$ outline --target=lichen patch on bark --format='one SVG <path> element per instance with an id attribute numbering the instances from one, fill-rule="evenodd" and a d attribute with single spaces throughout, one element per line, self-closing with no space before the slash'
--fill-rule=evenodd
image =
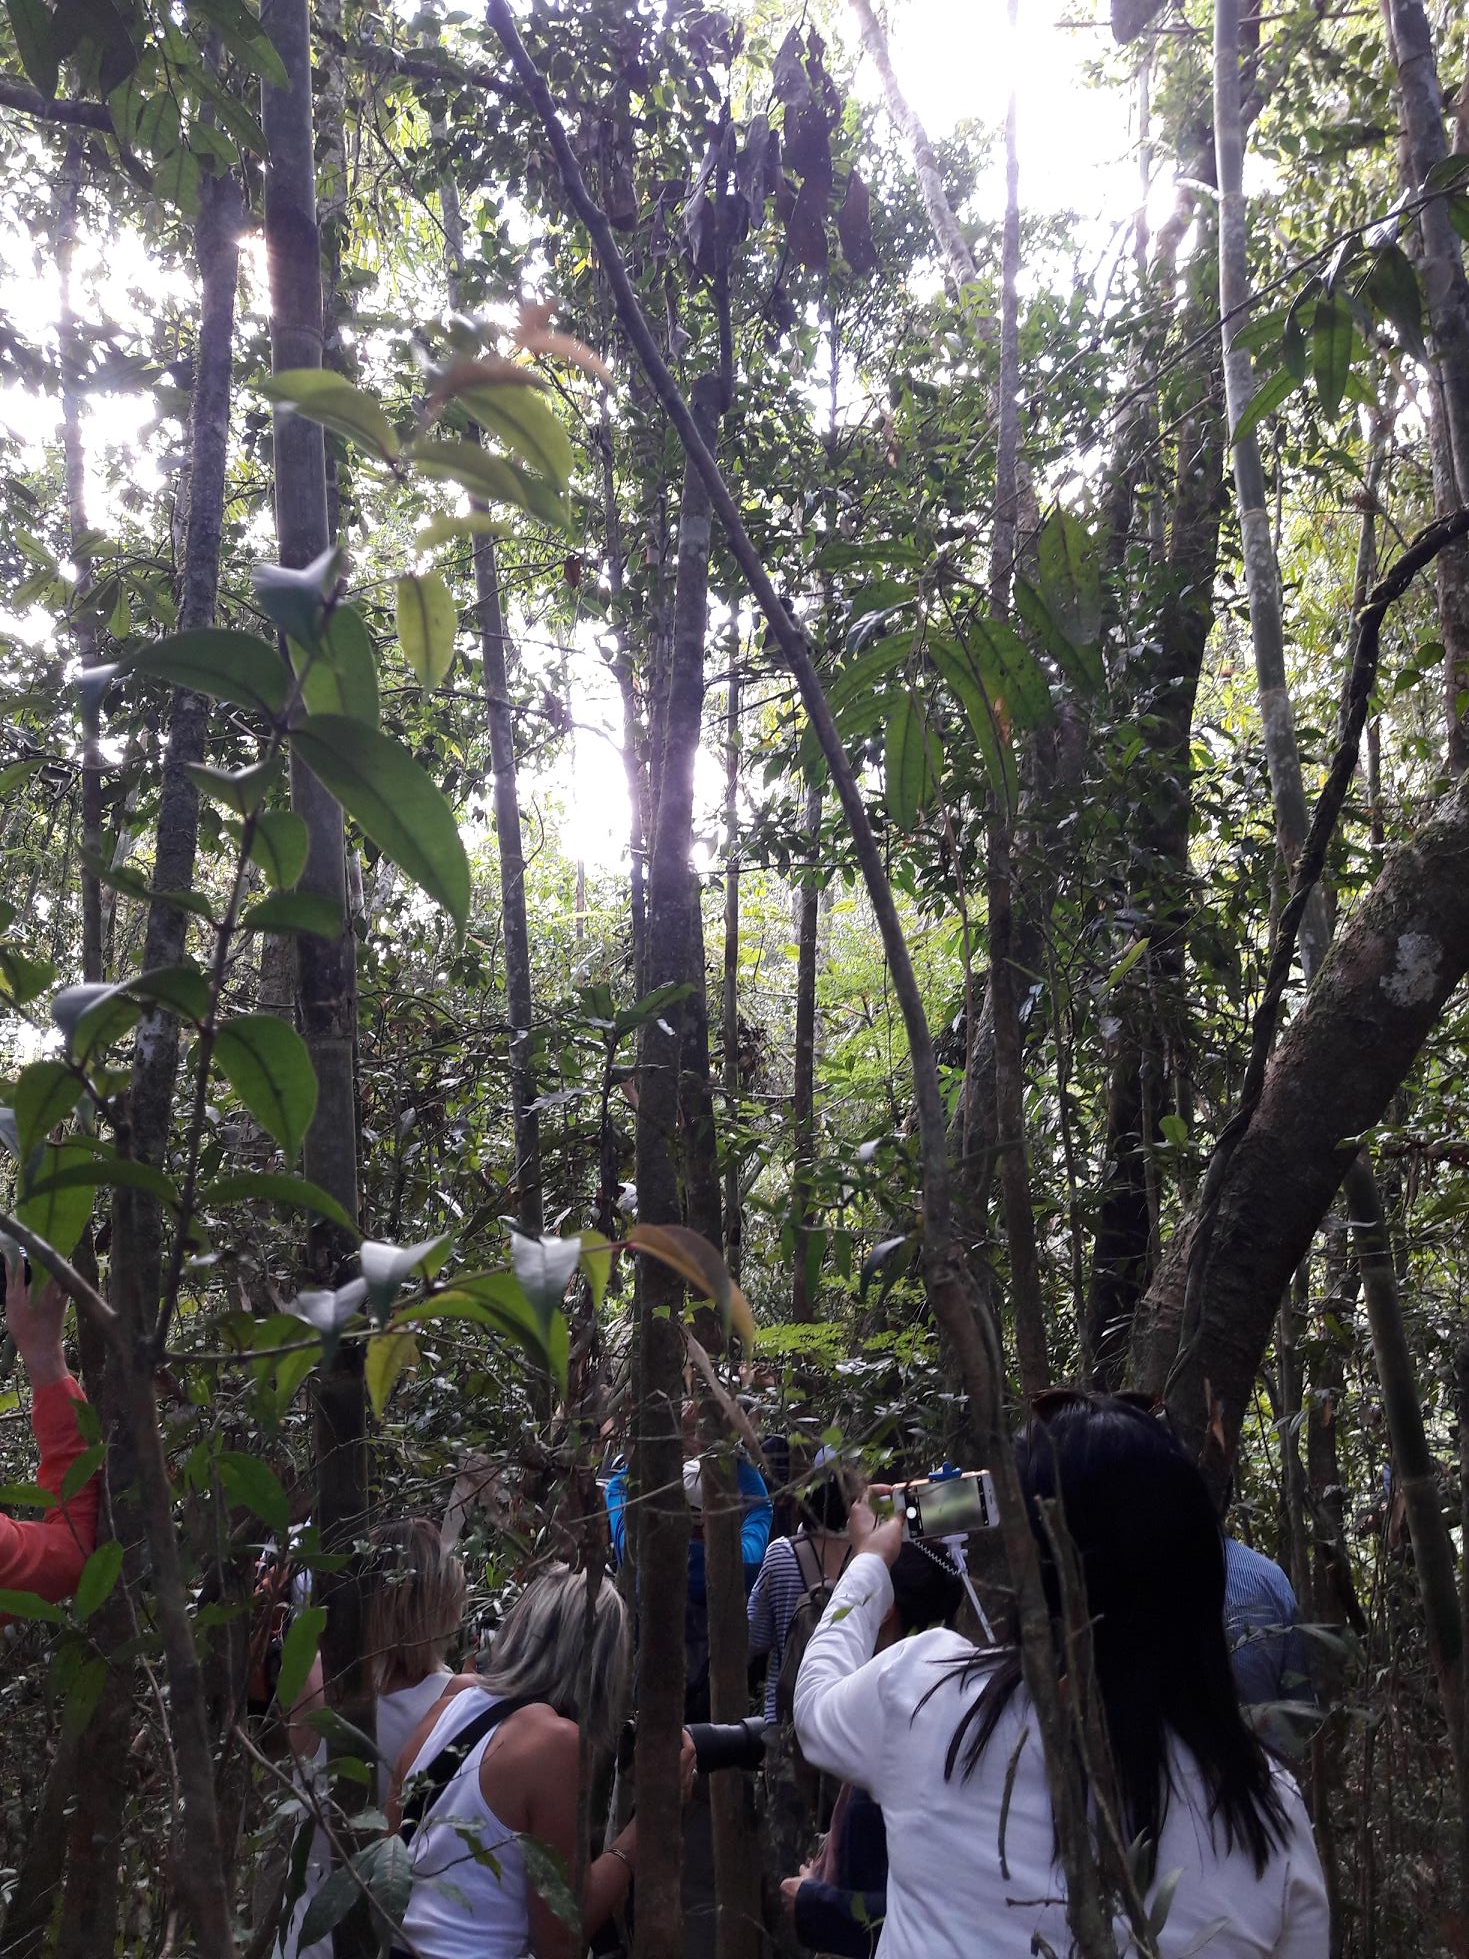
<path id="1" fill-rule="evenodd" d="M 1422 933 L 1405 932 L 1397 940 L 1393 970 L 1380 978 L 1379 985 L 1394 1005 L 1400 1008 L 1409 1008 L 1433 996 L 1443 949 L 1436 937 Z"/>

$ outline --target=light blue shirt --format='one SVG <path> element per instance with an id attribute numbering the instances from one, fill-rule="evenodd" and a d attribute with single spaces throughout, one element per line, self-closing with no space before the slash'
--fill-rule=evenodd
<path id="1" fill-rule="evenodd" d="M 1298 1629 L 1297 1600 L 1287 1575 L 1275 1562 L 1226 1534 L 1224 1540 L 1226 1575 L 1224 1620 L 1238 1696 L 1243 1704 L 1251 1706 L 1269 1702 L 1310 1700 L 1313 1696 L 1304 1638 Z"/>

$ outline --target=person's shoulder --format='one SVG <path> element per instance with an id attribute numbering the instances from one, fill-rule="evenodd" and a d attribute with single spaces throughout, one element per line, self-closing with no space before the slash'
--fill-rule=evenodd
<path id="1" fill-rule="evenodd" d="M 1263 1553 L 1226 1534 L 1225 1541 L 1227 1590 L 1235 1592 L 1252 1589 L 1264 1591 L 1276 1599 L 1289 1600 L 1294 1606 L 1295 1594 L 1288 1575 L 1280 1565 Z"/>
<path id="2" fill-rule="evenodd" d="M 487 1771 L 494 1760 L 522 1762 L 544 1782 L 550 1783 L 569 1774 L 574 1782 L 579 1769 L 580 1737 L 577 1723 L 561 1715 L 546 1702 L 535 1702 L 517 1710 L 504 1721 L 501 1747 L 485 1755 L 484 1766 Z"/>
<path id="3" fill-rule="evenodd" d="M 911 1635 L 897 1642 L 884 1653 L 883 1693 L 892 1701 L 911 1703 L 915 1708 L 936 1686 L 941 1688 L 950 1680 L 985 1679 L 993 1669 L 992 1657 L 955 1631 L 940 1627 Z"/>

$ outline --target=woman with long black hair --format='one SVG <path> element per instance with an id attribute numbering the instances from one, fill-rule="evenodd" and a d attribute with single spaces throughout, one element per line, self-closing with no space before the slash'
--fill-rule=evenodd
<path id="1" fill-rule="evenodd" d="M 1223 1626 L 1224 1558 L 1217 1518 L 1201 1474 L 1163 1425 L 1140 1408 L 1114 1398 L 1066 1392 L 1048 1397 L 1017 1443 L 1017 1458 L 1059 1647 L 1062 1599 L 1040 1506 L 1058 1498 L 1085 1579 L 1094 1661 L 1127 1842 L 1145 1841 L 1151 1897 L 1178 1872 L 1159 1946 L 1164 1955 L 1201 1951 L 1211 1959 L 1325 1959 L 1329 1944 L 1326 1893 L 1303 1802 L 1291 1779 L 1268 1759 L 1238 1711 Z M 981 1650 L 951 1631 L 930 1631 L 873 1656 L 878 1628 L 893 1599 L 889 1569 L 903 1541 L 901 1520 L 878 1522 L 864 1501 L 850 1512 L 854 1555 L 807 1650 L 796 1691 L 796 1734 L 809 1761 L 868 1790 L 884 1810 L 890 1858 L 887 1913 L 877 1959 L 965 1959 L 1068 1949 L 1065 1892 L 1041 1745 L 1014 1647 Z"/>

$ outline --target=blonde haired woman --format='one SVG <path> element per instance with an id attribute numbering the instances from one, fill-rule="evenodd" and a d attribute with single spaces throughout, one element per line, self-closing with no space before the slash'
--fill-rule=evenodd
<path id="1" fill-rule="evenodd" d="M 461 1562 L 443 1546 L 438 1527 L 426 1518 L 413 1518 L 379 1525 L 369 1535 L 368 1567 L 364 1577 L 364 1641 L 367 1676 L 376 1697 L 379 1803 L 386 1801 L 393 1767 L 412 1733 L 455 1681 L 445 1658 L 463 1620 L 466 1590 Z M 331 1959 L 331 1937 L 302 1948 L 299 1934 L 309 1903 L 331 1867 L 330 1848 L 324 1832 L 317 1830 L 308 1859 L 305 1886 L 277 1946 L 278 1959 Z M 305 1776 L 313 1776 L 325 1765 L 326 1747 L 304 1717 L 326 1703 L 319 1656 L 290 1718 L 291 1747 Z"/>
<path id="2" fill-rule="evenodd" d="M 575 1935 L 536 1891 L 519 1840 L 528 1836 L 558 1853 L 566 1869 L 575 1869 L 582 1728 L 601 1757 L 611 1751 L 623 1716 L 632 1661 L 625 1601 L 607 1579 L 589 1602 L 587 1575 L 557 1563 L 530 1583 L 500 1628 L 485 1672 L 453 1681 L 450 1700 L 426 1714 L 403 1752 L 389 1815 L 396 1820 L 405 1794 L 404 1833 L 410 1840 L 414 1883 L 403 1925 L 416 1959 L 571 1959 L 578 1949 Z M 608 1849 L 588 1863 L 581 1904 L 585 1937 L 590 1938 L 626 1901 L 636 1866 L 637 1826 L 634 1818 Z M 685 1796 L 693 1780 L 693 1747 L 686 1734 L 681 1765 Z"/>

